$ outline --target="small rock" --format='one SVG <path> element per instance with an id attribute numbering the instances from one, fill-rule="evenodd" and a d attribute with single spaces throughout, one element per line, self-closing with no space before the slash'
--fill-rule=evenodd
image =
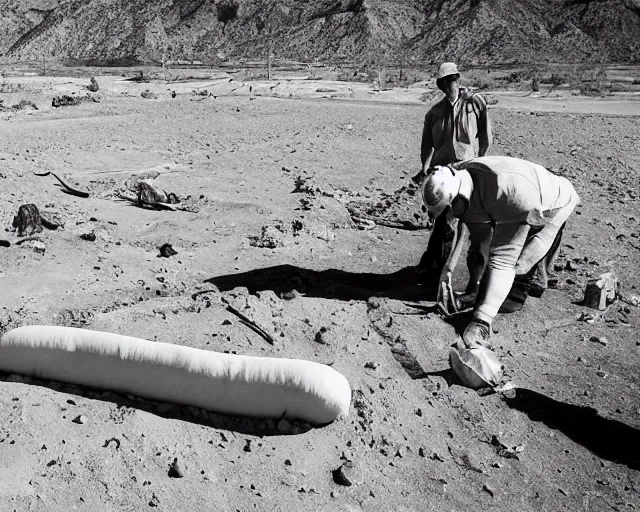
<path id="1" fill-rule="evenodd" d="M 96 240 L 96 236 L 95 232 L 91 231 L 93 232 L 82 234 L 81 233 L 80 238 L 86 241 L 94 242 Z"/>
<path id="2" fill-rule="evenodd" d="M 78 416 L 72 420 L 74 423 L 81 424 L 85 424 L 88 420 L 88 418 L 87 417 L 83 415 L 80 415 Z"/>
<path id="3" fill-rule="evenodd" d="M 44 255 L 46 250 L 46 246 L 43 242 L 39 241 L 34 241 L 30 243 L 30 245 L 35 253 Z"/>
<path id="4" fill-rule="evenodd" d="M 419 407 L 416 411 L 416 415 L 419 417 L 422 417 L 423 414 L 421 409 Z"/>
<path id="5" fill-rule="evenodd" d="M 606 337 L 602 336 L 592 336 L 589 338 L 591 342 L 595 342 L 600 344 L 604 346 L 607 346 L 608 342 L 608 340 Z"/>
<path id="6" fill-rule="evenodd" d="M 168 475 L 171 478 L 183 478 L 184 475 L 182 469 L 179 464 L 177 458 L 174 458 L 174 460 L 171 464 L 169 468 Z"/>
<path id="7" fill-rule="evenodd" d="M 321 327 L 319 331 L 316 333 L 315 337 L 315 341 L 320 344 L 327 344 L 327 341 L 325 335 L 327 332 L 327 328 L 325 327 Z"/>
<path id="8" fill-rule="evenodd" d="M 379 364 L 374 362 L 367 362 L 364 367 L 368 369 L 376 370 L 379 366 Z"/>
<path id="9" fill-rule="evenodd" d="M 284 300 L 292 300 L 299 296 L 299 292 L 296 290 L 291 290 L 281 294 L 281 298 Z"/>
<path id="10" fill-rule="evenodd" d="M 486 485 L 484 485 L 482 489 L 482 490 L 486 492 L 492 497 L 494 496 L 494 492 L 492 488 Z"/>
<path id="11" fill-rule="evenodd" d="M 354 484 L 358 485 L 362 483 L 363 481 L 359 472 L 357 468 L 353 462 L 345 462 L 337 469 L 332 471 L 333 479 L 336 484 L 344 486 L 350 486 Z"/>
<path id="12" fill-rule="evenodd" d="M 577 268 L 573 262 L 569 260 L 569 261 L 566 262 L 565 269 L 569 271 L 576 271 L 577 269 Z"/>
<path id="13" fill-rule="evenodd" d="M 281 433 L 289 433 L 291 430 L 292 425 L 291 424 L 286 418 L 282 418 L 277 424 L 277 430 Z"/>
<path id="14" fill-rule="evenodd" d="M 160 257 L 163 257 L 168 258 L 177 254 L 178 254 L 176 250 L 171 246 L 171 244 L 166 243 L 161 246 L 159 250 L 160 252 Z"/>
<path id="15" fill-rule="evenodd" d="M 244 452 L 250 452 L 252 451 L 251 446 L 251 440 L 247 439 L 246 442 L 246 443 L 243 449 Z"/>
<path id="16" fill-rule="evenodd" d="M 151 507 L 158 507 L 159 505 L 159 501 L 155 494 L 153 492 L 152 497 L 148 504 Z"/>
<path id="17" fill-rule="evenodd" d="M 425 453 L 423 448 L 421 446 L 418 451 L 419 456 L 421 457 L 425 457 Z"/>

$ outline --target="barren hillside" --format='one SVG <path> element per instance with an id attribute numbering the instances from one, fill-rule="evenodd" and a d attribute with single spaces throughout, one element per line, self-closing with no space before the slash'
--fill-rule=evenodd
<path id="1" fill-rule="evenodd" d="M 450 58 L 469 63 L 490 63 L 539 60 L 570 62 L 640 62 L 640 0 L 464 0 L 296 0 L 267 1 L 260 0 L 0 0 L 0 53 L 9 58 L 41 58 L 43 54 L 60 58 L 97 59 L 126 59 L 148 61 L 167 59 L 198 59 L 207 61 L 231 58 L 265 58 L 270 42 L 277 58 L 365 61 L 378 59 L 419 64 Z"/>

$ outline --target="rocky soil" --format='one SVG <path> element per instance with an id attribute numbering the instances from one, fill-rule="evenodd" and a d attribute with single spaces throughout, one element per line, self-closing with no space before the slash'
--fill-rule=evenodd
<path id="1" fill-rule="evenodd" d="M 56 108 L 48 106 L 60 90 L 32 91 L 26 81 L 22 92 L 2 95 L 6 105 L 32 100 L 39 109 L 0 112 L 0 237 L 11 244 L 0 248 L 0 334 L 15 326 L 39 323 L 91 328 L 204 349 L 251 355 L 303 358 L 327 364 L 346 375 L 354 392 L 349 417 L 321 428 L 294 421 L 252 420 L 13 375 L 3 375 L 0 384 L 0 511 L 55 510 L 344 510 L 466 510 L 472 507 L 494 510 L 632 510 L 640 508 L 639 308 L 618 300 L 601 312 L 580 305 L 587 281 L 609 270 L 616 273 L 627 296 L 640 295 L 640 170 L 638 117 L 538 111 L 532 98 L 523 109 L 491 109 L 497 140 L 492 152 L 532 159 L 573 180 L 583 202 L 568 225 L 556 271 L 558 284 L 539 299 L 530 298 L 521 312 L 498 317 L 493 343 L 516 390 L 483 396 L 454 383 L 446 358 L 460 322 L 447 323 L 431 311 L 433 291 L 420 286 L 414 270 L 430 233 L 353 221 L 353 210 L 427 227 L 408 179 L 417 171 L 424 104 L 325 99 L 299 99 L 179 93 L 173 99 L 166 84 L 133 84 L 125 93 L 101 86 L 100 101 Z M 180 198 L 178 211 L 145 210 L 117 196 L 130 193 L 141 179 Z M 11 229 L 13 218 L 23 204 L 36 204 L 43 218 L 61 226 L 26 241 Z M 224 309 L 229 303 L 275 337 L 272 346 Z M 69 195 L 53 176 L 34 177 L 50 170 L 74 188 L 89 192 L 90 198 Z M 168 242 L 178 254 L 161 258 L 159 248 Z M 143 90 L 150 89 L 159 99 L 143 99 Z"/>

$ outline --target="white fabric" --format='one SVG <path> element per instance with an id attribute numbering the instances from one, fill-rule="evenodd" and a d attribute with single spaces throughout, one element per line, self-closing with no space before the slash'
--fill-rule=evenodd
<path id="1" fill-rule="evenodd" d="M 475 389 L 497 386 L 501 381 L 503 374 L 503 366 L 497 358 L 494 353 L 485 347 L 480 346 L 469 349 L 463 349 L 459 350 L 454 347 L 450 348 L 449 359 L 450 366 L 465 386 Z"/>
<path id="2" fill-rule="evenodd" d="M 460 182 L 459 178 L 455 176 L 450 168 L 446 166 L 436 166 L 436 169 L 427 176 L 422 185 L 422 197 L 425 205 L 434 218 L 439 217 L 446 208 L 451 205 L 453 198 L 457 195 L 460 188 Z"/>
<path id="3" fill-rule="evenodd" d="M 351 389 L 345 377 L 328 366 L 309 361 L 224 354 L 171 344 L 156 342 L 110 333 L 56 326 L 25 326 L 7 332 L 0 340 L 0 370 L 127 393 L 155 400 L 191 405 L 220 413 L 269 418 L 279 418 L 283 415 L 323 425 L 348 414 L 351 397 Z"/>

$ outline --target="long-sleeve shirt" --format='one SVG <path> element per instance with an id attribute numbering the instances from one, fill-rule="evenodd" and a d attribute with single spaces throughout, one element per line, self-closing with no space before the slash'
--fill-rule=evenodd
<path id="1" fill-rule="evenodd" d="M 454 164 L 453 168 L 467 170 L 473 182 L 473 192 L 470 199 L 469 207 L 461 219 L 467 224 L 488 223 L 496 225 L 512 223 L 527 223 L 532 226 L 542 226 L 547 218 L 549 221 L 557 210 L 565 206 L 574 198 L 577 203 L 578 197 L 572 184 L 565 178 L 554 174 L 538 164 L 517 158 L 501 156 L 488 156 L 475 158 Z"/>
<path id="2" fill-rule="evenodd" d="M 473 183 L 468 207 L 461 219 L 468 228 L 472 242 L 477 245 L 489 245 L 487 284 L 480 299 L 473 317 L 489 322 L 497 313 L 511 287 L 516 273 L 523 274 L 544 257 L 550 248 L 556 235 L 579 201 L 579 197 L 571 183 L 565 178 L 554 174 L 538 164 L 516 158 L 499 156 L 476 158 L 452 165 L 455 169 L 467 171 Z M 531 227 L 540 228 L 533 237 L 529 236 Z"/>
<path id="3" fill-rule="evenodd" d="M 469 95 L 462 87 L 458 98 L 453 105 L 446 97 L 437 103 L 427 112 L 424 123 L 421 147 L 421 159 L 423 167 L 432 149 L 434 153 L 429 165 L 446 165 L 454 162 L 468 160 L 475 156 L 473 143 L 476 137 L 479 141 L 479 147 L 489 148 L 493 140 L 491 124 L 486 102 L 482 96 L 478 94 Z"/>

